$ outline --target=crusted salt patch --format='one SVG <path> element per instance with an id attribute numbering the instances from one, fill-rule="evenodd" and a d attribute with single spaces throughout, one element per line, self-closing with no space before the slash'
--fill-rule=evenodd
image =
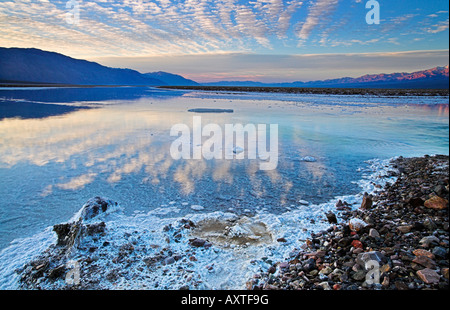
<path id="1" fill-rule="evenodd" d="M 204 207 L 199 205 L 191 205 L 191 209 L 196 211 L 200 211 L 204 209 Z"/>

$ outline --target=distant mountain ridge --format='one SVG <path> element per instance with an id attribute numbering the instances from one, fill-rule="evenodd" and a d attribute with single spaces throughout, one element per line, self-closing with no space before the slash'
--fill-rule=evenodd
<path id="1" fill-rule="evenodd" d="M 366 75 L 356 78 L 343 78 L 331 80 L 326 80 L 322 82 L 327 83 L 362 83 L 385 82 L 391 81 L 389 82 L 411 81 L 420 79 L 449 78 L 449 66 L 447 65 L 443 67 L 436 67 L 431 69 L 419 71 L 411 73 L 404 73 L 378 74 Z"/>
<path id="2" fill-rule="evenodd" d="M 251 81 L 223 81 L 211 83 L 200 83 L 187 79 L 180 75 L 160 71 L 143 74 L 137 71 L 129 69 L 110 68 L 97 63 L 73 58 L 57 53 L 31 48 L 0 48 L 0 83 L 9 83 L 13 82 L 24 83 L 92 85 L 137 85 L 160 86 L 234 86 L 257 87 L 312 87 L 335 88 L 398 88 L 449 89 L 449 66 L 440 67 L 409 73 L 374 74 L 366 75 L 356 78 L 347 77 L 317 81 L 303 82 L 273 83 L 267 83 Z"/>
<path id="3" fill-rule="evenodd" d="M 347 77 L 341 78 L 307 82 L 275 83 L 266 83 L 250 81 L 225 81 L 210 83 L 204 83 L 201 85 L 210 86 L 229 86 L 262 87 L 311 87 L 358 88 L 426 88 L 449 89 L 449 65 L 442 67 L 437 67 L 430 69 L 409 73 L 374 74 L 366 75 L 356 78 Z"/>
<path id="4" fill-rule="evenodd" d="M 162 81 L 168 85 L 181 86 L 194 86 L 201 85 L 193 80 L 187 79 L 180 75 L 159 71 L 157 72 L 145 73 L 144 75 L 151 78 L 157 79 Z"/>

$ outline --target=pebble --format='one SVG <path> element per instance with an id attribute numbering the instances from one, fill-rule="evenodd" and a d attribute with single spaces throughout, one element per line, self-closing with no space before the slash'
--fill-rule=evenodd
<path id="1" fill-rule="evenodd" d="M 374 238 L 380 238 L 380 234 L 379 233 L 376 229 L 372 228 L 369 231 L 369 237 Z"/>
<path id="2" fill-rule="evenodd" d="M 413 226 L 411 225 L 405 225 L 403 226 L 399 226 L 398 225 L 397 230 L 404 234 L 408 233 L 412 230 Z"/>

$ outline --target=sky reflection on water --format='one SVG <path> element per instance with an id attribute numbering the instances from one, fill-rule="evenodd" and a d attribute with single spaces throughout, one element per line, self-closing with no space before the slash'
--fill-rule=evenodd
<path id="1" fill-rule="evenodd" d="M 204 206 L 206 211 L 229 210 L 239 213 L 265 209 L 275 212 L 282 212 L 297 205 L 300 198 L 318 204 L 340 195 L 356 193 L 359 187 L 351 181 L 357 181 L 361 175 L 358 170 L 367 159 L 442 153 L 448 154 L 448 105 L 444 100 L 430 99 L 432 104 L 412 104 L 401 99 L 369 99 L 373 103 L 365 105 L 361 98 L 338 96 L 334 98 L 315 96 L 259 96 L 223 94 L 213 95 L 194 92 L 154 91 L 138 88 L 124 91 L 111 89 L 96 90 L 79 88 L 76 100 L 56 101 L 51 95 L 55 90 L 25 91 L 0 91 L 3 102 L 38 99 L 40 104 L 55 104 L 71 107 L 88 107 L 45 117 L 3 118 L 0 122 L 0 194 L 3 198 L 0 204 L 0 248 L 15 238 L 68 219 L 89 198 L 99 195 L 108 197 L 120 203 L 128 212 L 175 205 L 185 213 L 191 212 L 189 205 L 196 204 Z M 202 114 L 202 124 L 217 123 L 223 128 L 224 124 L 279 124 L 279 167 L 272 171 L 260 171 L 258 160 L 173 160 L 169 152 L 170 146 L 176 137 L 170 137 L 170 126 L 182 123 L 192 127 L 192 118 L 196 113 L 188 113 L 189 108 L 231 108 L 235 112 L 230 114 Z M 65 98 L 64 91 L 58 89 L 54 98 Z M 304 162 L 305 155 L 316 158 L 316 162 Z M 106 96 L 101 100 L 102 90 Z"/>

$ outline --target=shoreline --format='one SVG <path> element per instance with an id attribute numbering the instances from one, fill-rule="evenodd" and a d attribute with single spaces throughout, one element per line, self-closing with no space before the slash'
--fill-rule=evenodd
<path id="1" fill-rule="evenodd" d="M 401 157 L 392 162 L 400 174 L 393 185 L 388 184 L 374 196 L 366 195 L 359 209 L 351 210 L 345 201 L 338 201 L 336 208 L 344 211 L 342 221 L 338 221 L 334 213 L 326 214 L 330 225 L 327 230 L 312 235 L 306 242 L 304 247 L 291 260 L 276 263 L 265 272 L 255 275 L 247 283 L 247 288 L 255 290 L 363 290 L 371 289 L 390 290 L 448 289 L 449 275 L 449 238 L 448 205 L 449 185 L 448 156 L 439 155 L 405 159 Z"/>
<path id="2" fill-rule="evenodd" d="M 447 97 L 449 96 L 449 89 L 405 89 L 369 88 L 329 88 L 325 87 L 321 88 L 317 87 L 304 88 L 296 87 L 254 87 L 232 86 L 159 86 L 160 89 L 185 90 L 216 92 L 251 92 L 274 93 L 305 94 L 339 95 L 352 95 L 375 96 L 391 96 L 395 97 L 402 96 L 424 96 Z"/>
<path id="3" fill-rule="evenodd" d="M 113 88 L 136 87 L 147 87 L 170 90 L 188 90 L 214 92 L 249 92 L 272 93 L 301 94 L 336 95 L 355 95 L 368 96 L 391 97 L 415 96 L 448 97 L 450 94 L 450 89 L 410 89 L 388 88 L 345 88 L 323 87 L 279 87 L 237 86 L 175 86 L 153 85 L 89 85 L 40 83 L 0 83 L 0 90 L 12 88 Z"/>
<path id="4" fill-rule="evenodd" d="M 399 234 L 396 226 L 391 229 L 380 225 L 384 224 L 385 200 L 398 199 L 388 194 L 400 194 L 404 192 L 396 186 L 408 173 L 397 176 L 397 182 L 382 189 L 383 177 L 392 178 L 392 167 L 405 173 L 409 164 L 419 160 L 398 158 L 392 165 L 381 170 L 382 163 L 369 175 L 363 188 L 368 190 L 377 189 L 381 192 L 371 198 L 374 207 L 363 211 L 358 209 L 361 200 L 346 195 L 336 204 L 321 205 L 310 220 L 311 214 L 305 216 L 299 211 L 289 212 L 275 219 L 269 214 L 258 215 L 253 218 L 241 217 L 232 214 L 220 212 L 197 214 L 181 218 L 156 219 L 157 212 L 139 215 L 133 218 L 118 214 L 121 207 L 112 201 L 99 198 L 90 199 L 69 222 L 56 225 L 46 230 L 45 236 L 39 238 L 51 243 L 48 247 L 39 244 L 33 255 L 28 255 L 23 265 L 15 267 L 13 273 L 7 281 L 11 283 L 18 279 L 18 289 L 85 289 L 89 290 L 106 289 L 201 289 L 303 289 L 307 290 L 338 289 L 401 289 L 448 288 L 448 275 L 446 281 L 443 268 L 448 268 L 448 219 L 443 221 L 441 216 L 425 223 L 420 216 L 433 214 L 448 215 L 448 202 L 444 210 L 432 210 L 419 205 L 415 208 L 423 213 L 413 212 L 416 220 L 408 233 Z M 422 270 L 420 263 L 438 266 L 439 284 L 420 284 L 417 277 L 413 279 L 414 287 L 407 280 L 403 280 L 404 285 L 394 280 L 408 276 L 409 266 L 415 258 L 410 241 L 420 241 L 422 236 L 429 233 L 423 228 L 435 224 L 442 231 L 437 235 L 438 241 L 447 242 L 445 246 L 433 244 L 433 238 L 429 238 L 428 253 L 421 251 L 422 256 L 436 257 L 431 262 L 422 257 L 414 263 L 415 268 Z M 389 275 L 390 285 L 367 286 L 361 285 L 367 272 L 357 266 L 356 259 L 361 253 L 381 251 L 383 273 L 380 282 L 386 284 L 385 276 Z M 448 156 L 437 156 L 437 161 L 428 165 L 433 157 L 425 157 L 415 165 L 425 173 L 444 168 L 444 186 L 440 188 L 441 194 L 448 194 Z M 81 283 L 75 285 L 67 283 L 67 276 L 74 268 L 69 263 L 74 261 L 79 262 Z M 356 234 L 349 230 L 347 222 L 354 217 L 367 221 L 373 226 L 366 226 Z M 389 244 L 380 249 L 389 232 L 394 243 L 399 242 L 400 246 Z M 311 247 L 300 250 L 294 246 L 306 244 Z M 372 240 L 375 233 L 371 228 L 377 230 L 380 238 Z M 25 244 L 29 246 L 35 244 L 36 240 L 31 239 Z M 408 254 L 401 252 L 402 247 L 411 247 L 405 250 Z M 399 218 L 403 221 L 410 212 Z M 390 205 L 391 211 L 400 212 Z M 419 236 L 413 235 L 417 227 Z M 381 178 L 379 183 L 374 182 L 376 178 Z M 387 221 L 398 221 L 392 217 Z M 373 213 L 372 220 L 366 219 Z M 367 196 L 365 205 L 369 205 Z"/>

